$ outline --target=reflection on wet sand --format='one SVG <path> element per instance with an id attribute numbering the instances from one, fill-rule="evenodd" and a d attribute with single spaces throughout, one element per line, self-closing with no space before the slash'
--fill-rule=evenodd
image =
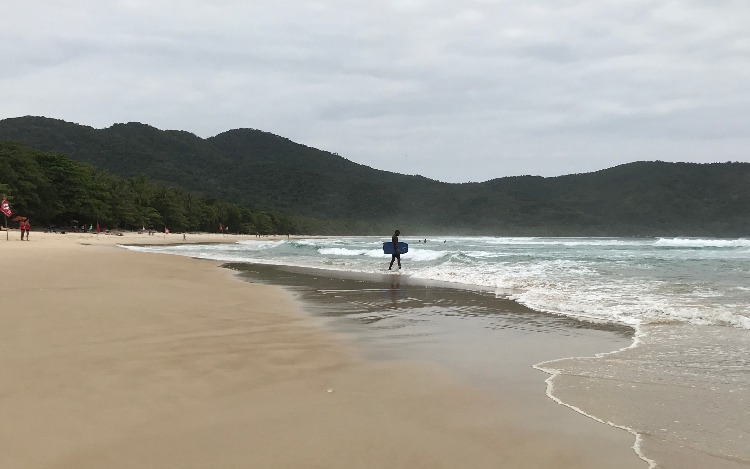
<path id="1" fill-rule="evenodd" d="M 632 330 L 626 327 L 581 322 L 567 317 L 540 313 L 508 300 L 496 298 L 492 292 L 478 290 L 460 290 L 433 282 L 424 283 L 399 274 L 383 275 L 358 275 L 353 278 L 336 272 L 263 265 L 231 264 L 248 281 L 268 283 L 285 286 L 302 300 L 305 309 L 352 343 L 354 350 L 366 359 L 420 361 L 444 368 L 473 384 L 497 392 L 513 409 L 522 409 L 524 416 L 518 423 L 519 427 L 553 434 L 555 439 L 562 442 L 584 439 L 605 447 L 615 460 L 610 467 L 645 467 L 629 446 L 617 442 L 625 431 L 604 426 L 548 399 L 544 380 L 549 376 L 533 368 L 535 363 L 567 356 L 588 356 L 625 347 L 632 342 Z"/>
<path id="2" fill-rule="evenodd" d="M 432 282 L 424 283 L 399 274 L 359 276 L 352 278 L 336 272 L 263 265 L 232 264 L 247 280 L 284 285 L 300 297 L 310 313 L 325 320 L 329 327 L 349 338 L 363 357 L 381 360 L 424 360 L 449 368 L 478 384 L 528 396 L 528 389 L 517 386 L 521 382 L 534 387 L 532 395 L 546 400 L 544 380 L 548 376 L 532 368 L 535 363 L 567 356 L 584 356 L 625 347 L 631 343 L 632 330 L 626 327 L 582 322 L 571 318 L 540 313 L 508 300 L 496 298 L 492 292 L 460 290 Z"/>

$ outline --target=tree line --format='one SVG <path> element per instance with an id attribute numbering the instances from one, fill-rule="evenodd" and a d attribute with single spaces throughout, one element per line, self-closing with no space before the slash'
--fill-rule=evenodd
<path id="1" fill-rule="evenodd" d="M 77 162 L 62 154 L 41 152 L 13 141 L 0 141 L 0 192 L 6 196 L 14 215 L 28 216 L 35 227 L 57 226 L 69 228 L 72 224 L 93 225 L 126 230 L 152 229 L 156 230 L 217 232 L 222 227 L 233 233 L 250 234 L 294 234 L 298 230 L 288 218 L 272 211 L 258 211 L 236 204 L 197 195 L 183 189 L 153 182 L 141 175 L 129 178 L 120 178 L 88 164 Z"/>
<path id="2" fill-rule="evenodd" d="M 367 167 L 331 153 L 295 143 L 289 139 L 254 129 L 233 129 L 205 139 L 184 131 L 164 130 L 134 122 L 98 129 L 49 118 L 29 116 L 0 120 L 0 139 L 18 141 L 40 151 L 67 155 L 75 161 L 92 165 L 133 183 L 141 175 L 167 188 L 150 196 L 150 204 L 157 209 L 166 224 L 184 218 L 170 215 L 169 188 L 180 188 L 194 195 L 235 203 L 252 211 L 273 210 L 288 216 L 297 231 L 314 234 L 389 234 L 397 227 L 405 233 L 510 236 L 720 236 L 729 237 L 750 236 L 750 163 L 731 162 L 706 164 L 638 161 L 594 172 L 553 177 L 515 176 L 461 184 L 450 184 L 415 175 L 404 175 Z M 130 220 L 129 211 L 123 210 L 117 219 Z M 224 216 L 208 214 L 215 224 Z M 245 223 L 254 226 L 259 224 L 245 216 Z M 239 225 L 234 221 L 225 221 L 233 229 Z M 183 206 L 186 196 L 178 199 L 178 205 Z M 195 212 L 183 211 L 186 218 Z"/>

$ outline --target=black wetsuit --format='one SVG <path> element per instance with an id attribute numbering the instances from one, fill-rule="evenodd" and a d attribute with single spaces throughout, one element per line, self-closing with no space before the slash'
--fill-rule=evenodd
<path id="1" fill-rule="evenodd" d="M 392 241 L 394 249 L 394 253 L 393 251 L 391 262 L 390 260 L 389 271 L 392 267 L 395 260 L 398 260 L 398 265 L 399 269 L 401 268 L 400 253 L 400 251 L 398 243 L 398 236 L 394 234 L 392 237 Z"/>

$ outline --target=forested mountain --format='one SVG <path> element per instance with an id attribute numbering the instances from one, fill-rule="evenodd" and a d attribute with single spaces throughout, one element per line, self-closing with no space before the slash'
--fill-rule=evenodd
<path id="1" fill-rule="evenodd" d="M 279 136 L 252 129 L 231 130 L 206 139 L 182 131 L 164 131 L 139 123 L 117 124 L 105 129 L 97 129 L 38 116 L 0 120 L 0 139 L 17 140 L 42 151 L 61 153 L 124 177 L 145 176 L 165 184 L 261 210 L 274 210 L 289 215 L 303 231 L 314 233 L 387 233 L 398 227 L 405 233 L 524 235 L 719 236 L 750 236 L 750 163 L 703 164 L 644 162 L 628 164 L 596 172 L 549 178 L 529 176 L 500 178 L 481 183 L 452 184 L 373 169 L 350 161 L 338 155 L 301 145 Z"/>
<path id="2" fill-rule="evenodd" d="M 0 193 L 7 197 L 14 215 L 30 217 L 35 228 L 55 226 L 66 230 L 83 225 L 135 230 L 146 228 L 161 231 L 167 228 L 173 231 L 205 231 L 218 232 L 220 228 L 228 227 L 230 232 L 250 234 L 295 233 L 296 229 L 289 220 L 275 213 L 253 211 L 235 204 L 201 198 L 187 191 L 150 182 L 144 176 L 122 179 L 84 163 L 75 162 L 65 155 L 40 152 L 17 142 L 0 141 Z"/>

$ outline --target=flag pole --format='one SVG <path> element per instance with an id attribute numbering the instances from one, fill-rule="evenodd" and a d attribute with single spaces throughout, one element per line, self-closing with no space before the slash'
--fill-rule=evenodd
<path id="1" fill-rule="evenodd" d="M 7 201 L 6 194 L 3 194 L 3 199 L 2 203 L 3 207 L 2 207 L 5 220 L 4 223 L 5 223 L 6 237 L 6 241 L 9 241 L 8 219 L 9 216 L 6 210 Z M 9 205 L 7 210 L 9 211 Z"/>

